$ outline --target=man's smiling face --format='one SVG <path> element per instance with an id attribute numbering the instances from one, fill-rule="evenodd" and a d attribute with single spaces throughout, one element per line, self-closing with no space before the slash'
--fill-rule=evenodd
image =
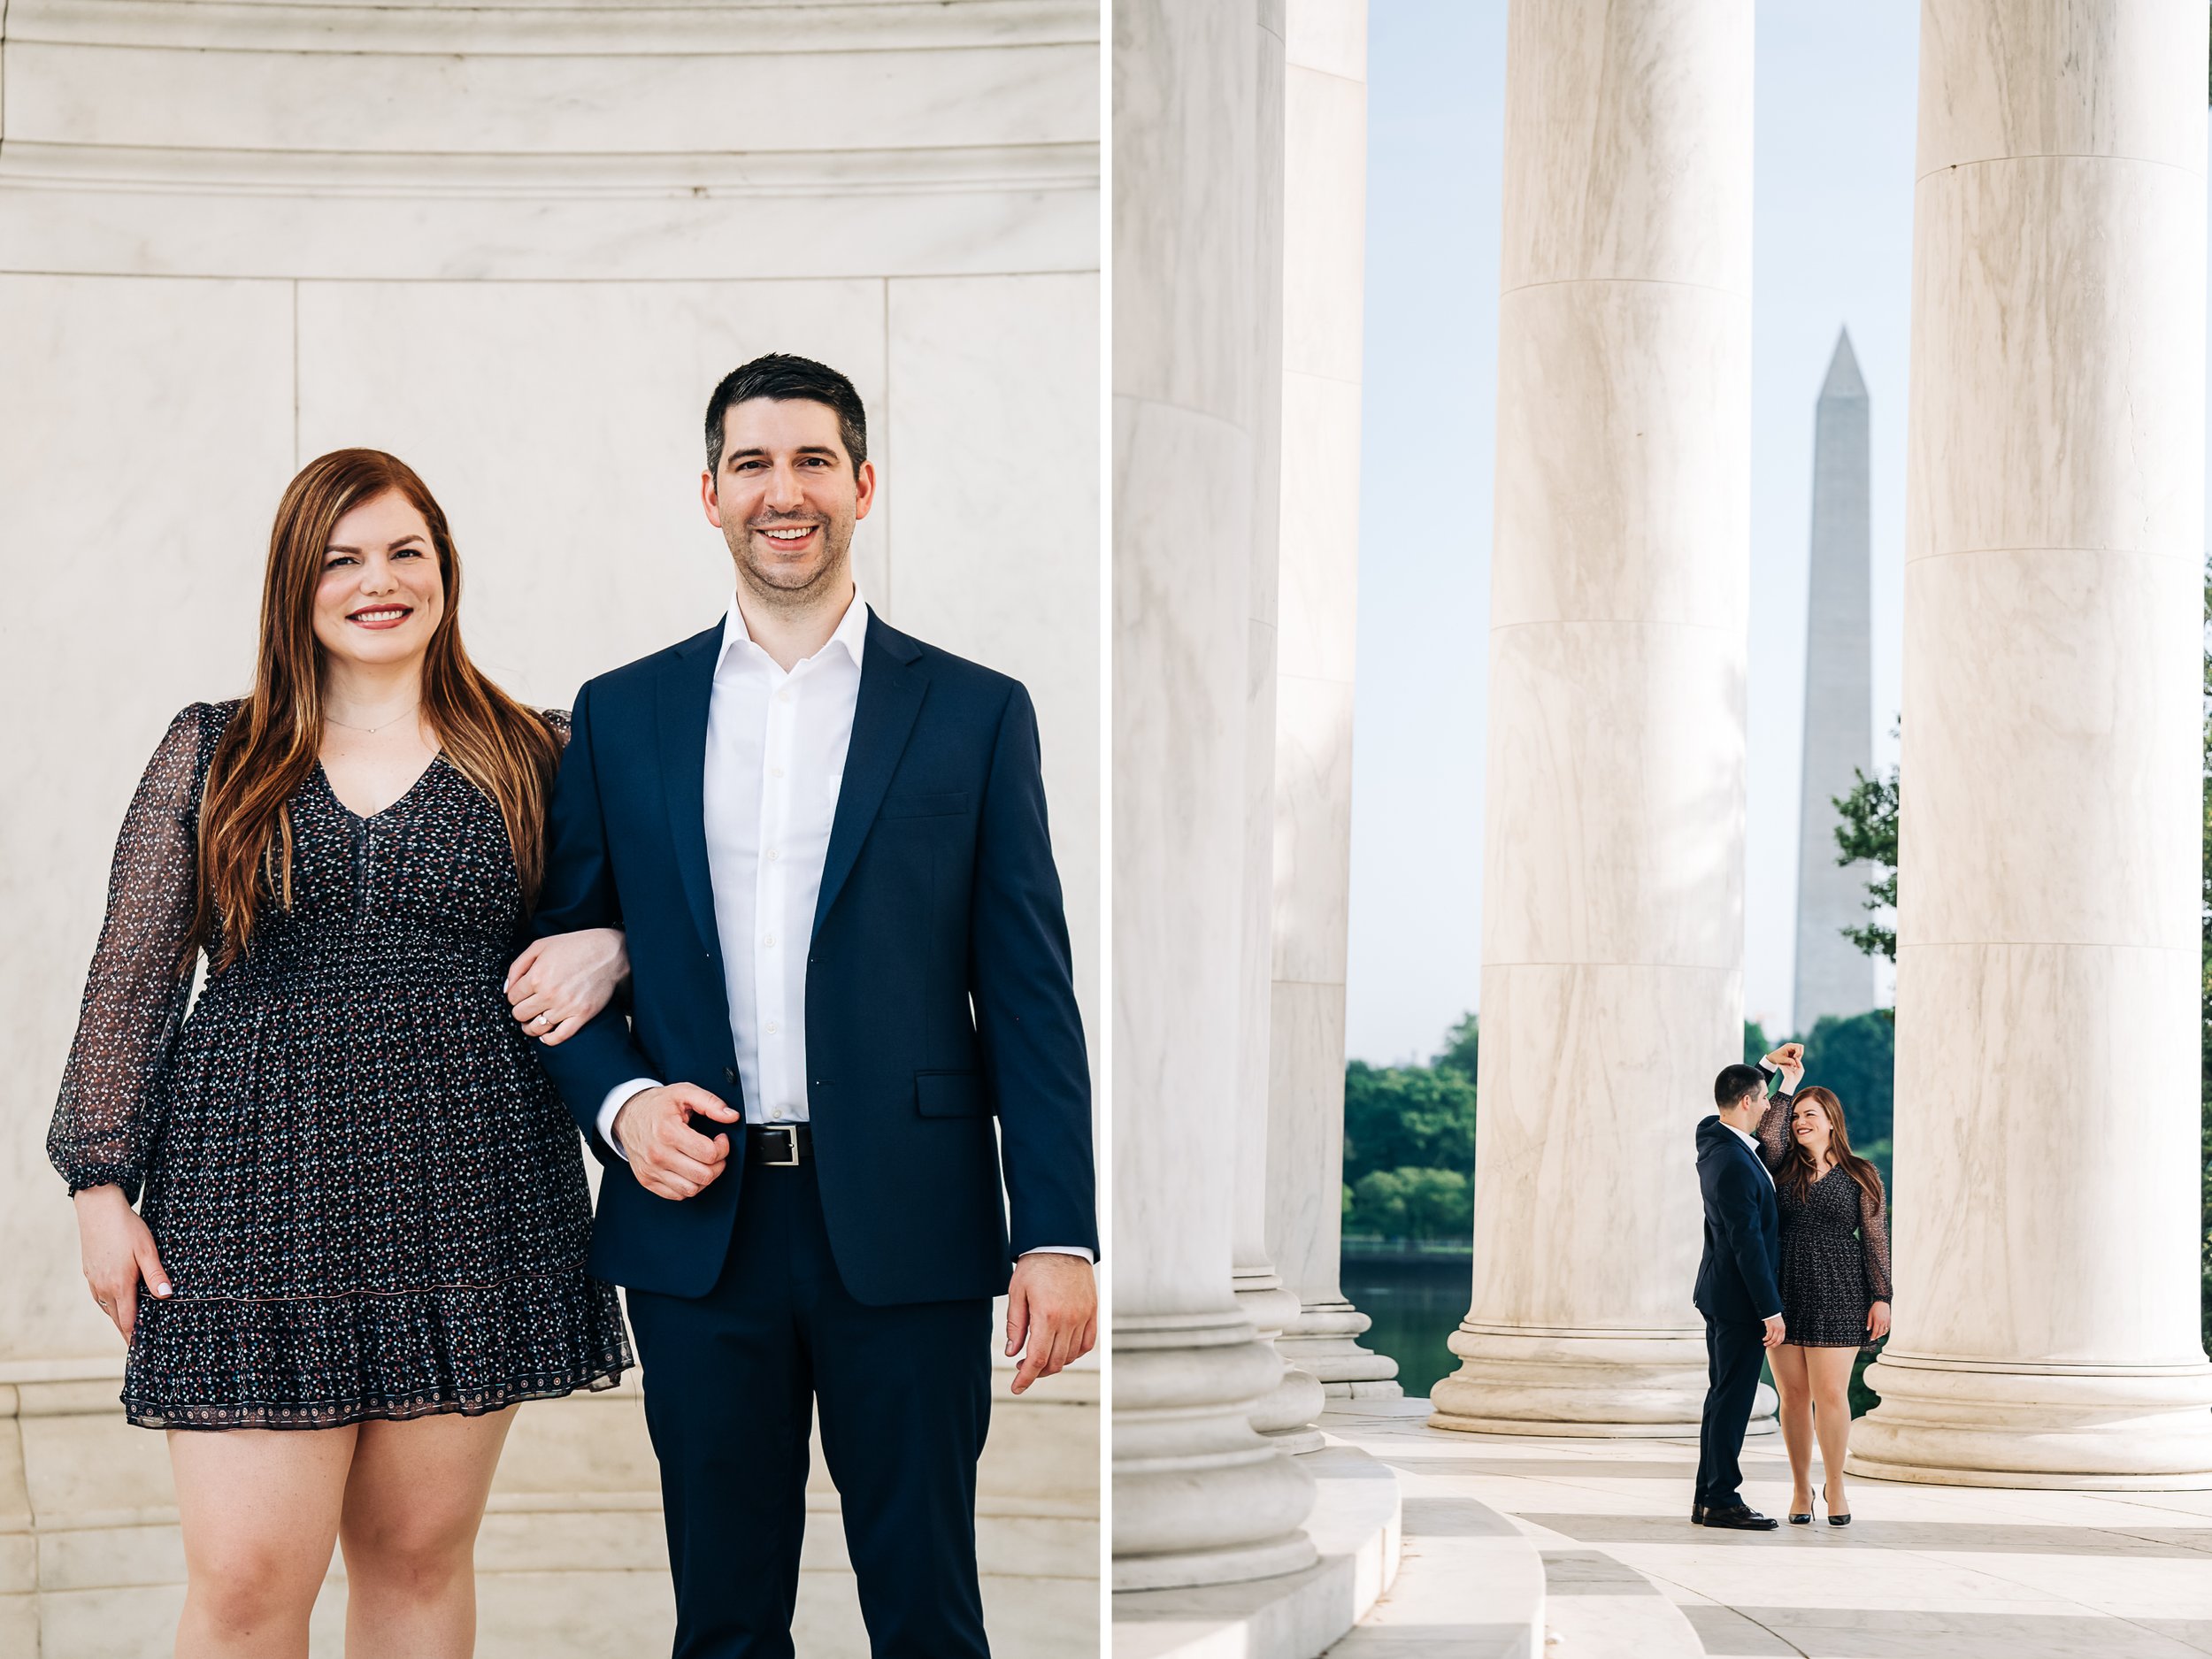
<path id="1" fill-rule="evenodd" d="M 848 577 L 853 526 L 870 511 L 876 486 L 873 464 L 864 463 L 856 472 L 841 437 L 837 415 L 830 406 L 814 401 L 757 398 L 733 404 L 723 413 L 724 449 L 717 471 L 703 481 L 707 517 L 722 530 L 741 580 L 757 596 L 772 603 L 803 603 L 836 587 Z"/>

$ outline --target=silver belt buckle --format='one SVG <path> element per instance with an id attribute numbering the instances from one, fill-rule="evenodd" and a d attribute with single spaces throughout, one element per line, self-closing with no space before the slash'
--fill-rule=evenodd
<path id="1" fill-rule="evenodd" d="M 801 1164 L 800 1148 L 795 1126 L 778 1125 L 764 1125 L 770 1133 L 782 1135 L 788 1156 L 782 1157 L 770 1157 L 765 1160 L 766 1167 L 797 1167 Z"/>

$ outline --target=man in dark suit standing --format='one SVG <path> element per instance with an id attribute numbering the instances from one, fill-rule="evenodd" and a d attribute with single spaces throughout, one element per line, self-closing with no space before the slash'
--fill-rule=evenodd
<path id="1" fill-rule="evenodd" d="M 981 1659 L 987 1653 L 974 1549 L 975 1472 L 989 1417 L 991 1298 L 1006 1292 L 1018 1393 L 1095 1342 L 1095 1231 L 1088 1079 L 1059 886 L 1048 843 L 1034 710 L 1018 682 L 912 640 L 876 619 L 854 587 L 849 545 L 876 491 L 860 398 L 844 375 L 800 357 L 749 362 L 718 385 L 707 410 L 703 505 L 732 550 L 737 585 L 728 613 L 693 639 L 589 682 L 579 694 L 555 798 L 537 930 L 626 929 L 633 998 L 542 1049 L 543 1059 L 603 1164 L 590 1270 L 626 1287 L 662 1487 L 678 1607 L 677 1659 L 791 1655 L 810 1422 L 817 1410 L 873 1653 L 882 1659 Z"/>
<path id="2" fill-rule="evenodd" d="M 1700 1457 L 1691 1517 L 1693 1524 L 1740 1530 L 1772 1530 L 1778 1523 L 1743 1503 L 1739 1455 L 1758 1385 L 1763 1353 L 1786 1340 L 1778 1276 L 1778 1221 L 1774 1183 L 1758 1150 L 1755 1133 L 1765 1103 L 1765 1082 L 1759 1070 L 1733 1064 L 1720 1071 L 1714 1086 L 1717 1114 L 1702 1119 L 1696 1130 L 1697 1165 L 1704 1210 L 1704 1248 L 1693 1299 L 1705 1319 L 1709 1376 L 1700 1433 Z"/>

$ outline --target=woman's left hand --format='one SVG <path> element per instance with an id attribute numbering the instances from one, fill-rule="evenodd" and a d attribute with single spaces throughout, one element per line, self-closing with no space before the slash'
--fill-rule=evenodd
<path id="1" fill-rule="evenodd" d="M 605 1008 L 618 984 L 630 974 L 625 933 L 618 929 L 595 927 L 536 940 L 518 956 L 509 971 L 505 988 L 514 1016 L 527 1033 L 549 1045 L 558 1045 Z"/>
<path id="2" fill-rule="evenodd" d="M 1869 1342 L 1879 1341 L 1888 1334 L 1891 1325 L 1891 1305 L 1886 1302 L 1874 1302 L 1870 1307 L 1867 1322 Z"/>

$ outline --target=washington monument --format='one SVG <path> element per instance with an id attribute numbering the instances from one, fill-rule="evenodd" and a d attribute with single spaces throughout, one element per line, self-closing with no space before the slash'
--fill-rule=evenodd
<path id="1" fill-rule="evenodd" d="M 1871 771 L 1871 741 L 1869 400 L 1847 331 L 1840 334 L 1816 404 L 1809 595 L 1793 1024 L 1804 1033 L 1824 1015 L 1855 1016 L 1876 1006 L 1874 965 L 1839 930 L 1864 923 L 1865 865 L 1839 866 L 1834 800 L 1854 788 L 1854 770 Z"/>

